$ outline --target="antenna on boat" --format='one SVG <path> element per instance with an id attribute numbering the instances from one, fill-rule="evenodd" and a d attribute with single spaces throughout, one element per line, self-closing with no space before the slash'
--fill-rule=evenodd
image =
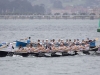
<path id="1" fill-rule="evenodd" d="M 99 20 L 99 29 L 98 27 L 97 32 L 100 32 L 100 18 Z"/>

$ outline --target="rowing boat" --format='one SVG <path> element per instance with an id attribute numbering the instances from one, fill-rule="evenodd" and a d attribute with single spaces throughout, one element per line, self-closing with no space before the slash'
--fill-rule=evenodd
<path id="1" fill-rule="evenodd" d="M 81 51 L 77 52 L 79 51 L 73 51 L 73 53 L 67 52 L 12 52 L 4 51 L 0 51 L 0 57 L 4 57 L 8 56 L 19 55 L 23 57 L 33 56 L 38 57 L 58 57 L 65 56 L 69 56 L 82 55 L 83 54 L 90 55 L 92 53 L 90 51 L 94 52 L 99 55 L 100 53 L 97 53 L 98 48 L 94 48 L 96 49 L 93 49 L 86 51 L 85 50 Z"/>

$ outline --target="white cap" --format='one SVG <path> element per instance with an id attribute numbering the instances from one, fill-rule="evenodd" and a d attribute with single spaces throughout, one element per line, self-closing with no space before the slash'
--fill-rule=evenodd
<path id="1" fill-rule="evenodd" d="M 62 38 L 61 40 L 63 40 Z"/>

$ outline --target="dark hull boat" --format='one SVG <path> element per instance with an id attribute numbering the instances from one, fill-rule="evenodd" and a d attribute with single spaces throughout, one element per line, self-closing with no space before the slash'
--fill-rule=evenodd
<path id="1" fill-rule="evenodd" d="M 0 57 L 4 57 L 8 56 L 19 55 L 23 57 L 33 56 L 38 57 L 57 57 L 66 56 L 70 56 L 81 55 L 76 51 L 72 52 L 74 53 L 62 52 L 48 52 L 50 53 L 46 52 L 48 53 L 44 52 L 36 52 L 38 53 L 34 52 L 28 52 L 30 53 L 21 52 L 10 52 L 4 51 L 0 51 Z M 89 52 L 92 51 L 96 53 L 97 55 L 97 52 L 98 48 L 94 48 L 96 49 L 92 49 L 87 51 L 84 50 L 80 52 L 87 55 L 88 55 L 92 54 Z M 100 54 L 99 52 L 98 54 Z"/>
<path id="2" fill-rule="evenodd" d="M 0 51 L 0 57 L 6 57 L 8 53 L 9 52 L 4 51 Z"/>

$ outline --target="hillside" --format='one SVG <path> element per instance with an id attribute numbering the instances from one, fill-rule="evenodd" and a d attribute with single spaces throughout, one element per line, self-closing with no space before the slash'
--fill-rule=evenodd
<path id="1" fill-rule="evenodd" d="M 35 5 L 39 4 L 37 5 L 43 4 L 48 8 L 55 8 L 53 7 L 55 2 L 60 1 L 61 2 L 63 7 L 65 7 L 69 5 L 70 6 L 80 6 L 87 7 L 85 6 L 90 7 L 100 7 L 100 0 L 27 0 L 29 1 L 33 4 L 31 5 Z"/>
<path id="2" fill-rule="evenodd" d="M 92 10 L 97 12 L 95 13 L 99 13 L 100 11 L 100 0 L 0 0 L 0 12 L 1 14 L 10 13 L 31 13 L 38 14 L 53 13 L 67 13 L 65 12 L 69 13 L 73 13 L 78 12 L 78 13 L 83 12 L 87 12 L 85 13 L 90 12 L 88 13 L 92 12 L 89 10 L 94 9 Z"/>

